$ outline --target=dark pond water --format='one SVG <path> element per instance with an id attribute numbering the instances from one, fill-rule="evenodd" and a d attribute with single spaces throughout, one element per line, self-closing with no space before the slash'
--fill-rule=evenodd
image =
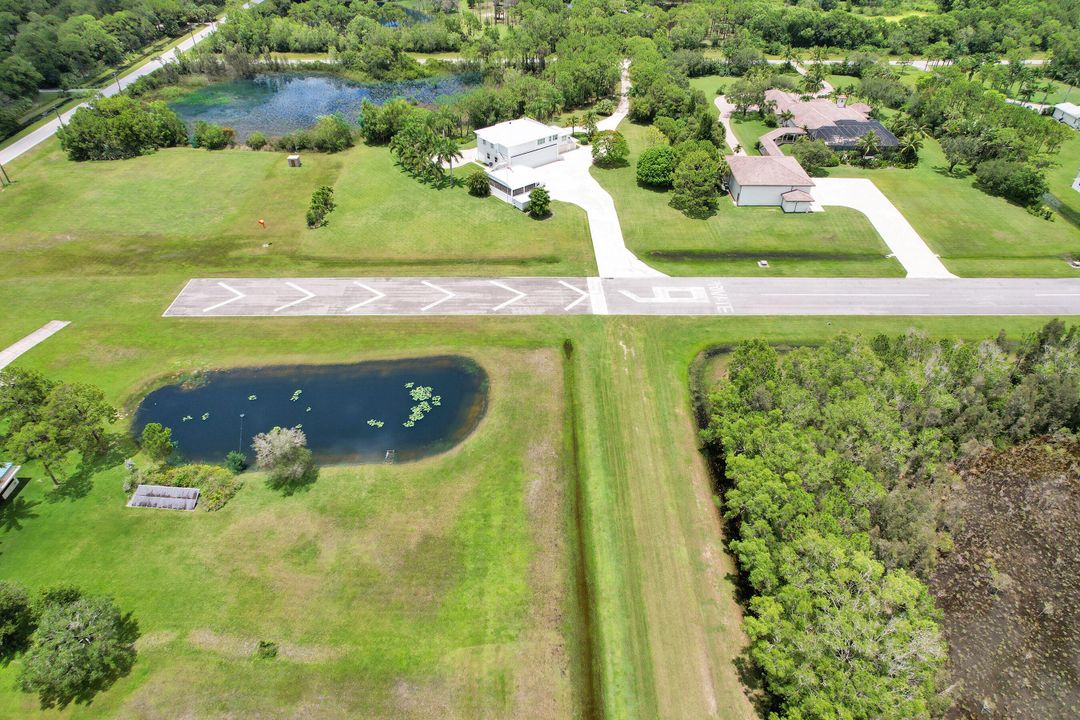
<path id="1" fill-rule="evenodd" d="M 390 82 L 355 82 L 332 74 L 308 73 L 265 73 L 248 78 L 212 83 L 169 104 L 190 128 L 199 120 L 233 128 L 240 139 L 245 139 L 252 132 L 258 130 L 272 136 L 277 136 L 313 125 L 319 116 L 338 113 L 350 123 L 355 123 L 364 99 L 379 105 L 396 98 L 403 98 L 420 104 L 433 105 L 467 91 L 478 82 L 478 77 L 468 74 L 446 75 L 418 80 Z"/>
<path id="2" fill-rule="evenodd" d="M 148 394 L 135 412 L 134 431 L 139 434 L 149 421 L 170 427 L 184 459 L 220 463 L 228 452 L 240 449 L 253 461 L 252 436 L 277 426 L 290 427 L 301 425 L 316 459 L 322 463 L 383 462 L 388 449 L 395 451 L 397 461 L 411 460 L 439 453 L 462 441 L 476 426 L 486 410 L 487 378 L 480 366 L 461 357 L 438 357 L 325 366 L 282 366 L 230 370 L 207 373 L 194 385 L 167 385 Z M 424 388 L 430 388 L 429 409 L 408 428 L 413 407 L 420 403 L 412 395 L 424 396 Z M 369 419 L 383 422 L 382 427 L 369 425 Z"/>

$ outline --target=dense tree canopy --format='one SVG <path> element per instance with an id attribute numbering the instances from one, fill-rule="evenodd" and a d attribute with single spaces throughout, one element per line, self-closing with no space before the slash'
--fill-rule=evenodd
<path id="1" fill-rule="evenodd" d="M 919 334 L 866 339 L 841 335 L 820 347 L 795 349 L 783 357 L 760 340 L 743 344 L 731 356 L 728 375 L 707 398 L 705 439 L 721 458 L 725 479 L 725 514 L 735 522 L 738 535 L 731 545 L 753 594 L 746 623 L 753 659 L 762 672 L 779 718 L 929 718 L 940 710 L 945 650 L 936 613 L 924 583 L 939 551 L 948 547 L 947 528 L 933 499 L 936 485 L 951 482 L 950 462 L 992 444 L 1016 441 L 1080 423 L 1080 330 L 1053 322 L 1015 349 L 1005 341 L 935 342 Z"/>
<path id="2" fill-rule="evenodd" d="M 163 102 L 146 103 L 123 95 L 108 98 L 102 97 L 76 111 L 66 126 L 57 133 L 61 144 L 71 160 L 112 160 L 129 158 L 151 153 L 160 148 L 186 144 L 188 140 L 187 129 L 176 113 Z"/>

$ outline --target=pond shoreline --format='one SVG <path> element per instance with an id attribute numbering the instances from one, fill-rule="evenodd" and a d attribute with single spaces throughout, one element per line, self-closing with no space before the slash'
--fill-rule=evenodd
<path id="1" fill-rule="evenodd" d="M 308 435 L 309 445 L 320 463 L 330 465 L 383 463 L 389 450 L 395 461 L 407 462 L 438 455 L 460 444 L 475 431 L 487 412 L 489 384 L 487 371 L 469 356 L 439 355 L 346 363 L 224 368 L 184 374 L 152 385 L 131 415 L 131 432 L 137 436 L 147 422 L 157 422 L 171 428 L 185 461 L 220 462 L 229 450 L 249 451 L 252 436 L 276 426 L 300 427 Z"/>
<path id="2" fill-rule="evenodd" d="M 315 69 L 268 69 L 250 77 L 218 80 L 212 79 L 204 84 L 189 83 L 171 86 L 158 93 L 190 128 L 201 121 L 233 128 L 240 140 L 257 131 L 272 136 L 279 136 L 312 126 L 319 116 L 337 114 L 355 127 L 364 100 L 379 105 L 393 99 L 402 98 L 419 105 L 436 106 L 461 95 L 479 85 L 479 76 L 473 73 L 440 73 L 417 79 L 386 81 L 362 81 L 328 66 Z"/>

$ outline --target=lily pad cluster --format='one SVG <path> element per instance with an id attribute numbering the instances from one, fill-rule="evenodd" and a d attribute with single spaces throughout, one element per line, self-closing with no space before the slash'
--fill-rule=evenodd
<path id="1" fill-rule="evenodd" d="M 411 408 L 409 418 L 403 423 L 404 427 L 414 427 L 416 423 L 422 420 L 433 408 L 441 405 L 441 396 L 433 394 L 433 388 L 429 386 L 416 385 L 413 381 L 405 384 L 405 388 L 409 390 L 410 397 L 415 403 Z"/>

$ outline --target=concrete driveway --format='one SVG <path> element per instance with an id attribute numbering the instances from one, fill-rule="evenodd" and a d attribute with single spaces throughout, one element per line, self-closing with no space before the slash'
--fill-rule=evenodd
<path id="1" fill-rule="evenodd" d="M 715 98 L 714 102 L 719 112 L 719 120 L 725 130 L 725 135 L 728 146 L 733 149 L 733 155 L 746 156 L 746 151 L 741 146 L 731 124 L 731 116 L 735 109 L 734 105 L 727 101 L 725 95 L 721 95 Z"/>
<path id="2" fill-rule="evenodd" d="M 611 197 L 591 175 L 592 160 L 590 147 L 582 147 L 563 154 L 561 160 L 533 169 L 537 176 L 541 178 L 553 199 L 577 205 L 586 211 L 599 275 L 606 278 L 661 277 L 665 275 L 650 267 L 641 261 L 626 248 L 614 202 Z"/>
<path id="3" fill-rule="evenodd" d="M 812 192 L 816 202 L 824 206 L 833 205 L 853 208 L 865 214 L 905 270 L 908 278 L 955 278 L 946 268 L 895 206 L 870 180 L 847 178 L 814 178 L 815 186 Z"/>

